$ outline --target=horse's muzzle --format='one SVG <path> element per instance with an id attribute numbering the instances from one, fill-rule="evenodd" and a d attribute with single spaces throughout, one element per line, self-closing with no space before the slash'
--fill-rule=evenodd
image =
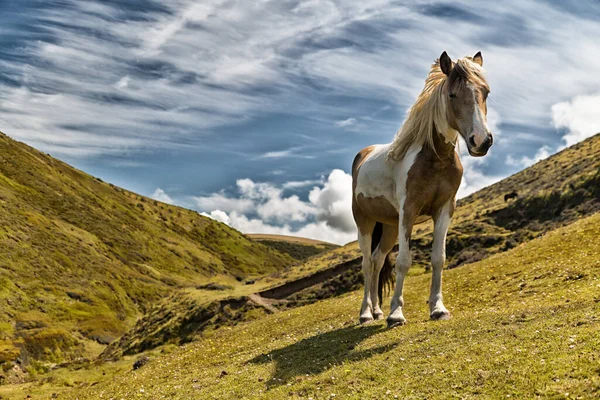
<path id="1" fill-rule="evenodd" d="M 474 140 L 470 139 L 467 144 L 468 150 L 470 155 L 476 157 L 481 157 L 486 155 L 489 149 L 493 143 L 493 135 L 490 133 L 488 133 L 484 141 L 478 146 L 474 146 Z"/>

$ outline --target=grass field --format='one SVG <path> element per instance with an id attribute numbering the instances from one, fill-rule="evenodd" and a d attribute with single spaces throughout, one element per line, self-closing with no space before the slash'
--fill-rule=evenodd
<path id="1" fill-rule="evenodd" d="M 31 375 L 43 373 L 57 364 L 96 357 L 104 346 L 130 329 L 138 318 L 160 299 L 176 291 L 215 281 L 236 281 L 235 277 L 252 278 L 282 269 L 295 261 L 291 257 L 247 238 L 239 232 L 193 211 L 161 203 L 103 182 L 68 165 L 0 133 L 0 384 L 21 378 L 11 372 L 16 362 Z"/>
<path id="2" fill-rule="evenodd" d="M 145 352 L 157 360 L 183 343 L 200 338 L 199 346 L 206 346 L 206 341 L 236 332 L 236 324 L 254 329 L 253 335 L 283 335 L 287 327 L 300 339 L 315 336 L 302 328 L 302 323 L 332 334 L 325 339 L 370 341 L 389 334 L 380 328 L 363 338 L 364 331 L 353 327 L 360 294 L 343 294 L 361 287 L 359 247 L 354 243 L 339 247 L 286 237 L 251 238 L 194 212 L 160 203 L 102 182 L 44 154 L 0 135 L 0 296 L 0 384 L 30 381 L 26 386 L 0 386 L 0 396 L 16 396 L 26 388 L 37 395 L 128 374 L 136 352 Z M 600 135 L 595 136 L 460 201 L 448 238 L 448 266 L 466 265 L 465 272 L 447 271 L 447 306 L 456 314 L 449 326 L 479 318 L 492 333 L 493 315 L 504 315 L 503 309 L 473 315 L 455 294 L 468 295 L 471 291 L 492 290 L 501 275 L 485 280 L 477 268 L 496 268 L 504 257 L 515 269 L 514 254 L 537 243 L 530 240 L 596 212 L 600 207 Z M 423 273 L 428 262 L 431 237 L 430 223 L 416 226 L 412 248 L 415 266 L 410 273 L 410 283 L 421 297 L 406 312 L 421 329 L 437 331 L 439 325 L 425 323 L 425 292 L 429 275 Z M 287 283 L 314 277 L 325 270 L 349 265 L 343 274 L 325 279 L 282 300 L 274 306 L 256 293 Z M 562 279 L 569 285 L 599 278 L 592 273 L 563 278 L 555 267 L 554 277 L 540 274 L 530 286 L 523 272 L 508 272 L 522 279 L 519 292 L 499 291 L 495 301 L 510 305 L 537 284 Z M 227 388 L 235 393 L 245 388 L 255 395 L 283 397 L 274 384 Z M 268 382 L 265 371 L 275 368 L 271 363 L 244 363 L 233 367 L 256 371 L 257 383 Z M 355 362 L 356 353 L 336 349 L 323 363 L 336 367 L 331 358 Z M 570 262 L 564 250 L 547 248 L 567 271 Z M 554 288 L 522 299 L 522 305 L 532 307 Z M 500 325 L 500 335 L 494 340 L 474 327 L 486 340 L 500 342 L 513 324 Z M 304 367 L 314 362 L 312 353 L 303 349 L 289 357 L 310 357 L 299 364 Z M 272 374 L 295 388 L 305 387 L 289 378 L 286 372 Z M 92 358 L 104 351 L 107 359 L 122 359 L 117 362 L 95 364 Z M 319 335 L 307 343 L 328 354 Z M 213 375 L 211 364 L 199 363 L 194 371 L 202 376 L 204 369 Z M 504 193 L 517 190 L 520 198 L 505 203 Z M 465 273 L 471 279 L 461 287 L 455 283 Z M 330 368 L 321 366 L 306 377 L 317 376 Z M 233 350 L 219 342 L 226 355 L 235 359 Z M 421 335 L 412 324 L 400 331 Z M 219 387 L 208 385 L 203 393 L 219 393 Z M 293 307 L 313 302 L 301 314 Z M 269 320 L 284 325 L 280 331 L 270 326 Z M 537 262 L 529 256 L 522 259 L 526 266 Z M 529 313 L 512 313 L 509 322 Z M 361 393 L 347 392 L 344 396 L 363 398 Z M 564 235 L 574 238 L 571 226 Z M 576 297 L 564 297 L 566 306 Z M 230 370 L 220 380 L 227 383 Z M 591 247 L 582 241 L 582 252 Z M 298 397 L 307 390 L 291 392 Z M 377 390 L 364 395 L 377 397 Z M 554 314 L 547 318 L 558 324 Z M 323 329 L 325 323 L 337 329 Z M 242 343 L 256 339 L 243 337 Z M 169 385 L 166 375 L 161 384 Z"/>
<path id="3" fill-rule="evenodd" d="M 44 384 L 18 388 L 36 398 L 60 391 L 60 397 L 69 399 L 136 398 L 206 399 L 211 398 L 307 398 L 320 399 L 343 398 L 363 399 L 398 398 L 418 399 L 427 398 L 597 398 L 600 394 L 600 250 L 600 214 L 596 214 L 504 253 L 445 273 L 445 302 L 453 316 L 450 321 L 429 322 L 426 301 L 429 282 L 429 275 L 410 276 L 405 283 L 407 325 L 387 330 L 383 322 L 364 326 L 356 325 L 361 293 L 356 292 L 205 334 L 201 340 L 172 350 L 169 354 L 150 354 L 150 363 L 135 372 L 131 370 L 131 359 L 100 367 L 111 370 L 111 377 L 96 372 L 75 371 L 77 387 L 67 390 L 60 385 L 65 376 L 64 371 Z M 13 398 L 15 388 L 3 387 L 0 393 L 7 398 Z"/>

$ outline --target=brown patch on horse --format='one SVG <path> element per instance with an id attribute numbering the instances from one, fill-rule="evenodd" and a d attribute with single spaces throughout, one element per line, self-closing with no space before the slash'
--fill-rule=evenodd
<path id="1" fill-rule="evenodd" d="M 380 196 L 373 198 L 367 198 L 361 193 L 356 197 L 355 201 L 362 211 L 372 219 L 389 225 L 393 225 L 397 226 L 399 218 L 399 214 L 396 208 L 384 196 Z M 374 210 L 378 213 L 374 215 L 369 214 L 369 210 Z"/>
<path id="2" fill-rule="evenodd" d="M 425 145 L 417 156 L 408 174 L 406 199 L 404 205 L 403 223 L 407 240 L 410 239 L 412 227 L 416 221 L 424 216 L 434 217 L 447 202 L 453 199 L 460 185 L 463 169 L 458 156 L 452 144 L 444 142 L 440 135 L 434 135 L 435 150 Z"/>

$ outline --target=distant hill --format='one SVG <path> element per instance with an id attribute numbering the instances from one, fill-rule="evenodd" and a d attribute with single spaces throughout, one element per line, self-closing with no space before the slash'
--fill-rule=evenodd
<path id="1" fill-rule="evenodd" d="M 338 245 L 322 241 L 307 238 L 283 235 L 263 234 L 247 234 L 247 236 L 281 252 L 288 254 L 293 258 L 299 261 L 303 261 L 315 255 L 340 247 Z"/>
<path id="2" fill-rule="evenodd" d="M 291 257 L 250 239 L 235 230 L 192 211 L 158 202 L 103 182 L 45 154 L 0 133 L 0 367 L 5 370 L 12 367 L 17 359 L 28 368 L 62 362 L 98 354 L 103 345 L 119 337 L 132 326 L 139 316 L 160 299 L 181 288 L 197 286 L 216 279 L 233 282 L 281 270 L 295 262 Z"/>

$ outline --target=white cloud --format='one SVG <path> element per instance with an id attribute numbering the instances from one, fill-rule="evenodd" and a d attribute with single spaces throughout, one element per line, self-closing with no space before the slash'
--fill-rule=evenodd
<path id="1" fill-rule="evenodd" d="M 230 225 L 230 218 L 226 212 L 219 210 L 214 210 L 209 213 L 203 212 L 199 213 L 202 215 L 213 219 L 223 223 L 227 225 Z M 236 215 L 235 211 L 231 213 Z"/>
<path id="2" fill-rule="evenodd" d="M 295 189 L 322 184 L 322 180 L 306 180 L 302 181 L 290 181 L 283 184 L 282 187 L 285 189 Z"/>
<path id="3" fill-rule="evenodd" d="M 288 225 L 279 226 L 268 224 L 257 218 L 251 218 L 234 212 L 229 215 L 229 225 L 244 233 L 264 233 L 303 237 L 340 244 L 345 244 L 356 239 L 356 233 L 352 232 L 345 232 L 335 229 L 323 222 L 317 222 L 309 223 L 297 229 L 293 229 Z"/>
<path id="4" fill-rule="evenodd" d="M 267 233 L 303 236 L 343 244 L 356 238 L 356 230 L 351 211 L 351 176 L 340 170 L 333 170 L 326 179 L 321 181 L 287 182 L 280 187 L 270 183 L 256 182 L 246 178 L 236 181 L 237 195 L 228 196 L 221 192 L 202 197 L 195 197 L 196 203 L 202 214 L 225 223 L 245 233 Z M 310 191 L 307 201 L 303 201 L 296 195 L 284 195 L 284 188 L 306 186 L 313 183 L 320 184 Z"/>
<path id="5" fill-rule="evenodd" d="M 549 157 L 552 153 L 552 149 L 548 146 L 542 146 L 536 153 L 533 158 L 524 156 L 519 159 L 515 159 L 512 155 L 507 155 L 506 162 L 508 165 L 521 167 L 526 168 L 540 161 Z"/>
<path id="6" fill-rule="evenodd" d="M 556 129 L 566 129 L 567 133 L 563 137 L 566 146 L 570 146 L 592 136 L 600 131 L 600 95 L 587 95 L 583 96 L 577 96 L 568 101 L 558 103 L 552 106 L 552 121 Z"/>
<path id="7" fill-rule="evenodd" d="M 123 89 L 127 88 L 129 84 L 130 78 L 129 76 L 125 76 L 119 80 L 115 86 L 119 89 Z"/>
<path id="8" fill-rule="evenodd" d="M 162 189 L 161 188 L 157 188 L 150 197 L 153 199 L 169 204 L 174 204 L 174 202 L 172 198 Z"/>
<path id="9" fill-rule="evenodd" d="M 300 200 L 298 196 L 294 195 L 287 197 L 282 197 L 280 193 L 278 195 L 268 199 L 265 203 L 258 205 L 256 209 L 258 215 L 265 221 L 285 222 L 287 221 L 302 222 L 306 221 L 308 217 L 314 213 L 314 207 Z"/>
<path id="10" fill-rule="evenodd" d="M 219 193 L 214 193 L 208 196 L 199 196 L 193 198 L 198 208 L 202 210 L 212 211 L 213 210 L 222 210 L 225 212 L 230 212 L 234 211 L 243 213 L 251 210 L 254 206 L 252 200 L 244 198 L 235 198 L 227 196 L 224 192 L 217 192 Z"/>
<path id="11" fill-rule="evenodd" d="M 309 201 L 316 206 L 318 210 L 316 214 L 317 220 L 325 223 L 333 228 L 341 230 L 345 232 L 352 232 L 355 228 L 351 210 L 352 198 L 352 176 L 341 170 L 337 169 L 331 172 L 324 184 L 323 188 L 315 187 L 309 194 Z"/>
<path id="12" fill-rule="evenodd" d="M 347 118 L 349 119 L 338 121 L 336 121 L 335 124 L 336 126 L 344 128 L 344 127 L 348 127 L 356 124 L 357 122 L 358 121 L 354 118 Z"/>

